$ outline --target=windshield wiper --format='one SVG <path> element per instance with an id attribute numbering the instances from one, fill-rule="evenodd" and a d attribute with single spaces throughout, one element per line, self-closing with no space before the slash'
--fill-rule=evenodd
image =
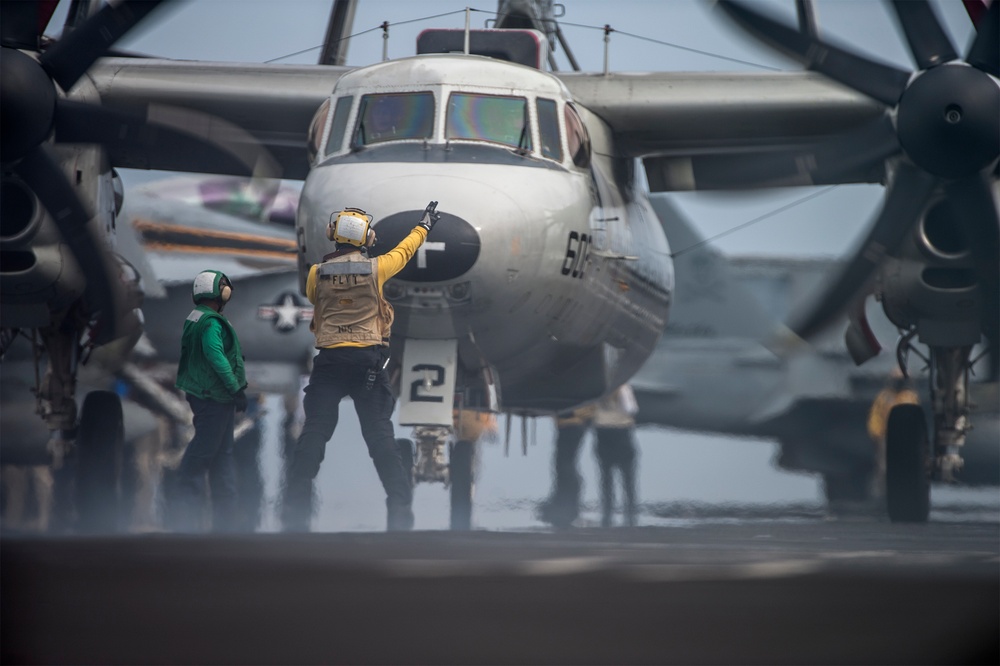
<path id="1" fill-rule="evenodd" d="M 523 124 L 517 147 L 515 152 L 520 155 L 527 155 L 530 151 L 530 136 L 528 132 L 529 126 L 529 121 L 527 104 L 525 104 L 523 108 Z"/>

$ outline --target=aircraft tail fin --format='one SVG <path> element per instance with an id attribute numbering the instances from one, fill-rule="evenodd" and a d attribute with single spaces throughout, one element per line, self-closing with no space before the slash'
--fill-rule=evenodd
<path id="1" fill-rule="evenodd" d="M 749 338 L 763 341 L 771 334 L 777 322 L 769 314 L 755 295 L 739 280 L 725 255 L 704 240 L 668 195 L 656 194 L 650 196 L 651 205 L 659 218 L 674 254 L 676 293 L 665 335 L 671 335 L 695 338 Z"/>

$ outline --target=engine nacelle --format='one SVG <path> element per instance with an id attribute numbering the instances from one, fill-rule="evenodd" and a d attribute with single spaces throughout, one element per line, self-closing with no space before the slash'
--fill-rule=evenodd
<path id="1" fill-rule="evenodd" d="M 890 321 L 902 328 L 916 327 L 921 343 L 937 346 L 954 346 L 973 345 L 980 341 L 983 306 L 983 291 L 979 281 L 969 245 L 947 201 L 941 200 L 930 206 L 913 233 L 904 241 L 898 257 L 888 257 L 880 273 L 882 305 Z"/>

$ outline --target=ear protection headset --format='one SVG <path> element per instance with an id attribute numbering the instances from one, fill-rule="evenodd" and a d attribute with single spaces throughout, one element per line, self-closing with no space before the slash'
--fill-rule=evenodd
<path id="1" fill-rule="evenodd" d="M 357 208 L 346 208 L 341 211 L 331 214 L 326 233 L 328 239 L 339 244 L 347 244 L 359 247 L 371 247 L 376 241 L 375 231 L 371 228 L 372 216 Z"/>
<path id="2" fill-rule="evenodd" d="M 232 294 L 232 288 L 227 276 L 223 276 L 223 281 L 220 292 L 220 298 L 223 303 L 227 303 L 230 299 Z"/>

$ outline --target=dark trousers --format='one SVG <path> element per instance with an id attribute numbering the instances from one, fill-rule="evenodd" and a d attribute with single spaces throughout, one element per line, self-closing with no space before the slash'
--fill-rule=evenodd
<path id="1" fill-rule="evenodd" d="M 255 413 L 251 416 L 248 409 L 248 416 L 255 419 L 253 426 L 235 442 L 235 459 L 238 495 L 236 522 L 236 530 L 242 532 L 255 532 L 261 521 L 264 498 L 264 482 L 260 464 L 260 453 L 262 445 L 262 431 L 259 413 Z"/>
<path id="2" fill-rule="evenodd" d="M 577 467 L 580 447 L 588 426 L 581 424 L 579 425 L 565 425 L 558 427 L 553 462 L 553 484 L 552 493 L 542 510 L 542 519 L 559 527 L 568 527 L 578 516 L 582 482 Z"/>
<path id="3" fill-rule="evenodd" d="M 177 473 L 176 494 L 178 527 L 185 531 L 201 531 L 204 508 L 206 475 L 209 483 L 212 511 L 212 532 L 227 532 L 235 529 L 237 490 L 234 451 L 234 431 L 235 409 L 233 403 L 221 403 L 188 395 L 187 399 L 193 411 L 194 437 L 187 446 Z"/>
<path id="4" fill-rule="evenodd" d="M 282 509 L 283 526 L 287 530 L 307 530 L 312 513 L 312 485 L 325 455 L 326 444 L 333 434 L 339 420 L 339 403 L 346 395 L 352 398 L 361 426 L 362 434 L 379 477 L 386 492 L 388 507 L 409 507 L 413 498 L 408 474 L 404 470 L 395 440 L 391 418 L 395 403 L 386 372 L 380 370 L 371 389 L 365 387 L 368 371 L 374 367 L 382 368 L 383 350 L 375 347 L 322 349 L 316 356 L 303 402 L 306 422 L 286 464 L 285 494 Z"/>
<path id="5" fill-rule="evenodd" d="M 630 428 L 595 428 L 596 436 L 596 452 L 599 463 L 601 482 L 602 524 L 610 527 L 614 504 L 614 469 L 620 470 L 624 500 L 623 511 L 627 525 L 634 525 L 636 516 L 636 485 L 635 481 L 636 461 L 636 449 L 634 439 L 634 430 Z"/>

